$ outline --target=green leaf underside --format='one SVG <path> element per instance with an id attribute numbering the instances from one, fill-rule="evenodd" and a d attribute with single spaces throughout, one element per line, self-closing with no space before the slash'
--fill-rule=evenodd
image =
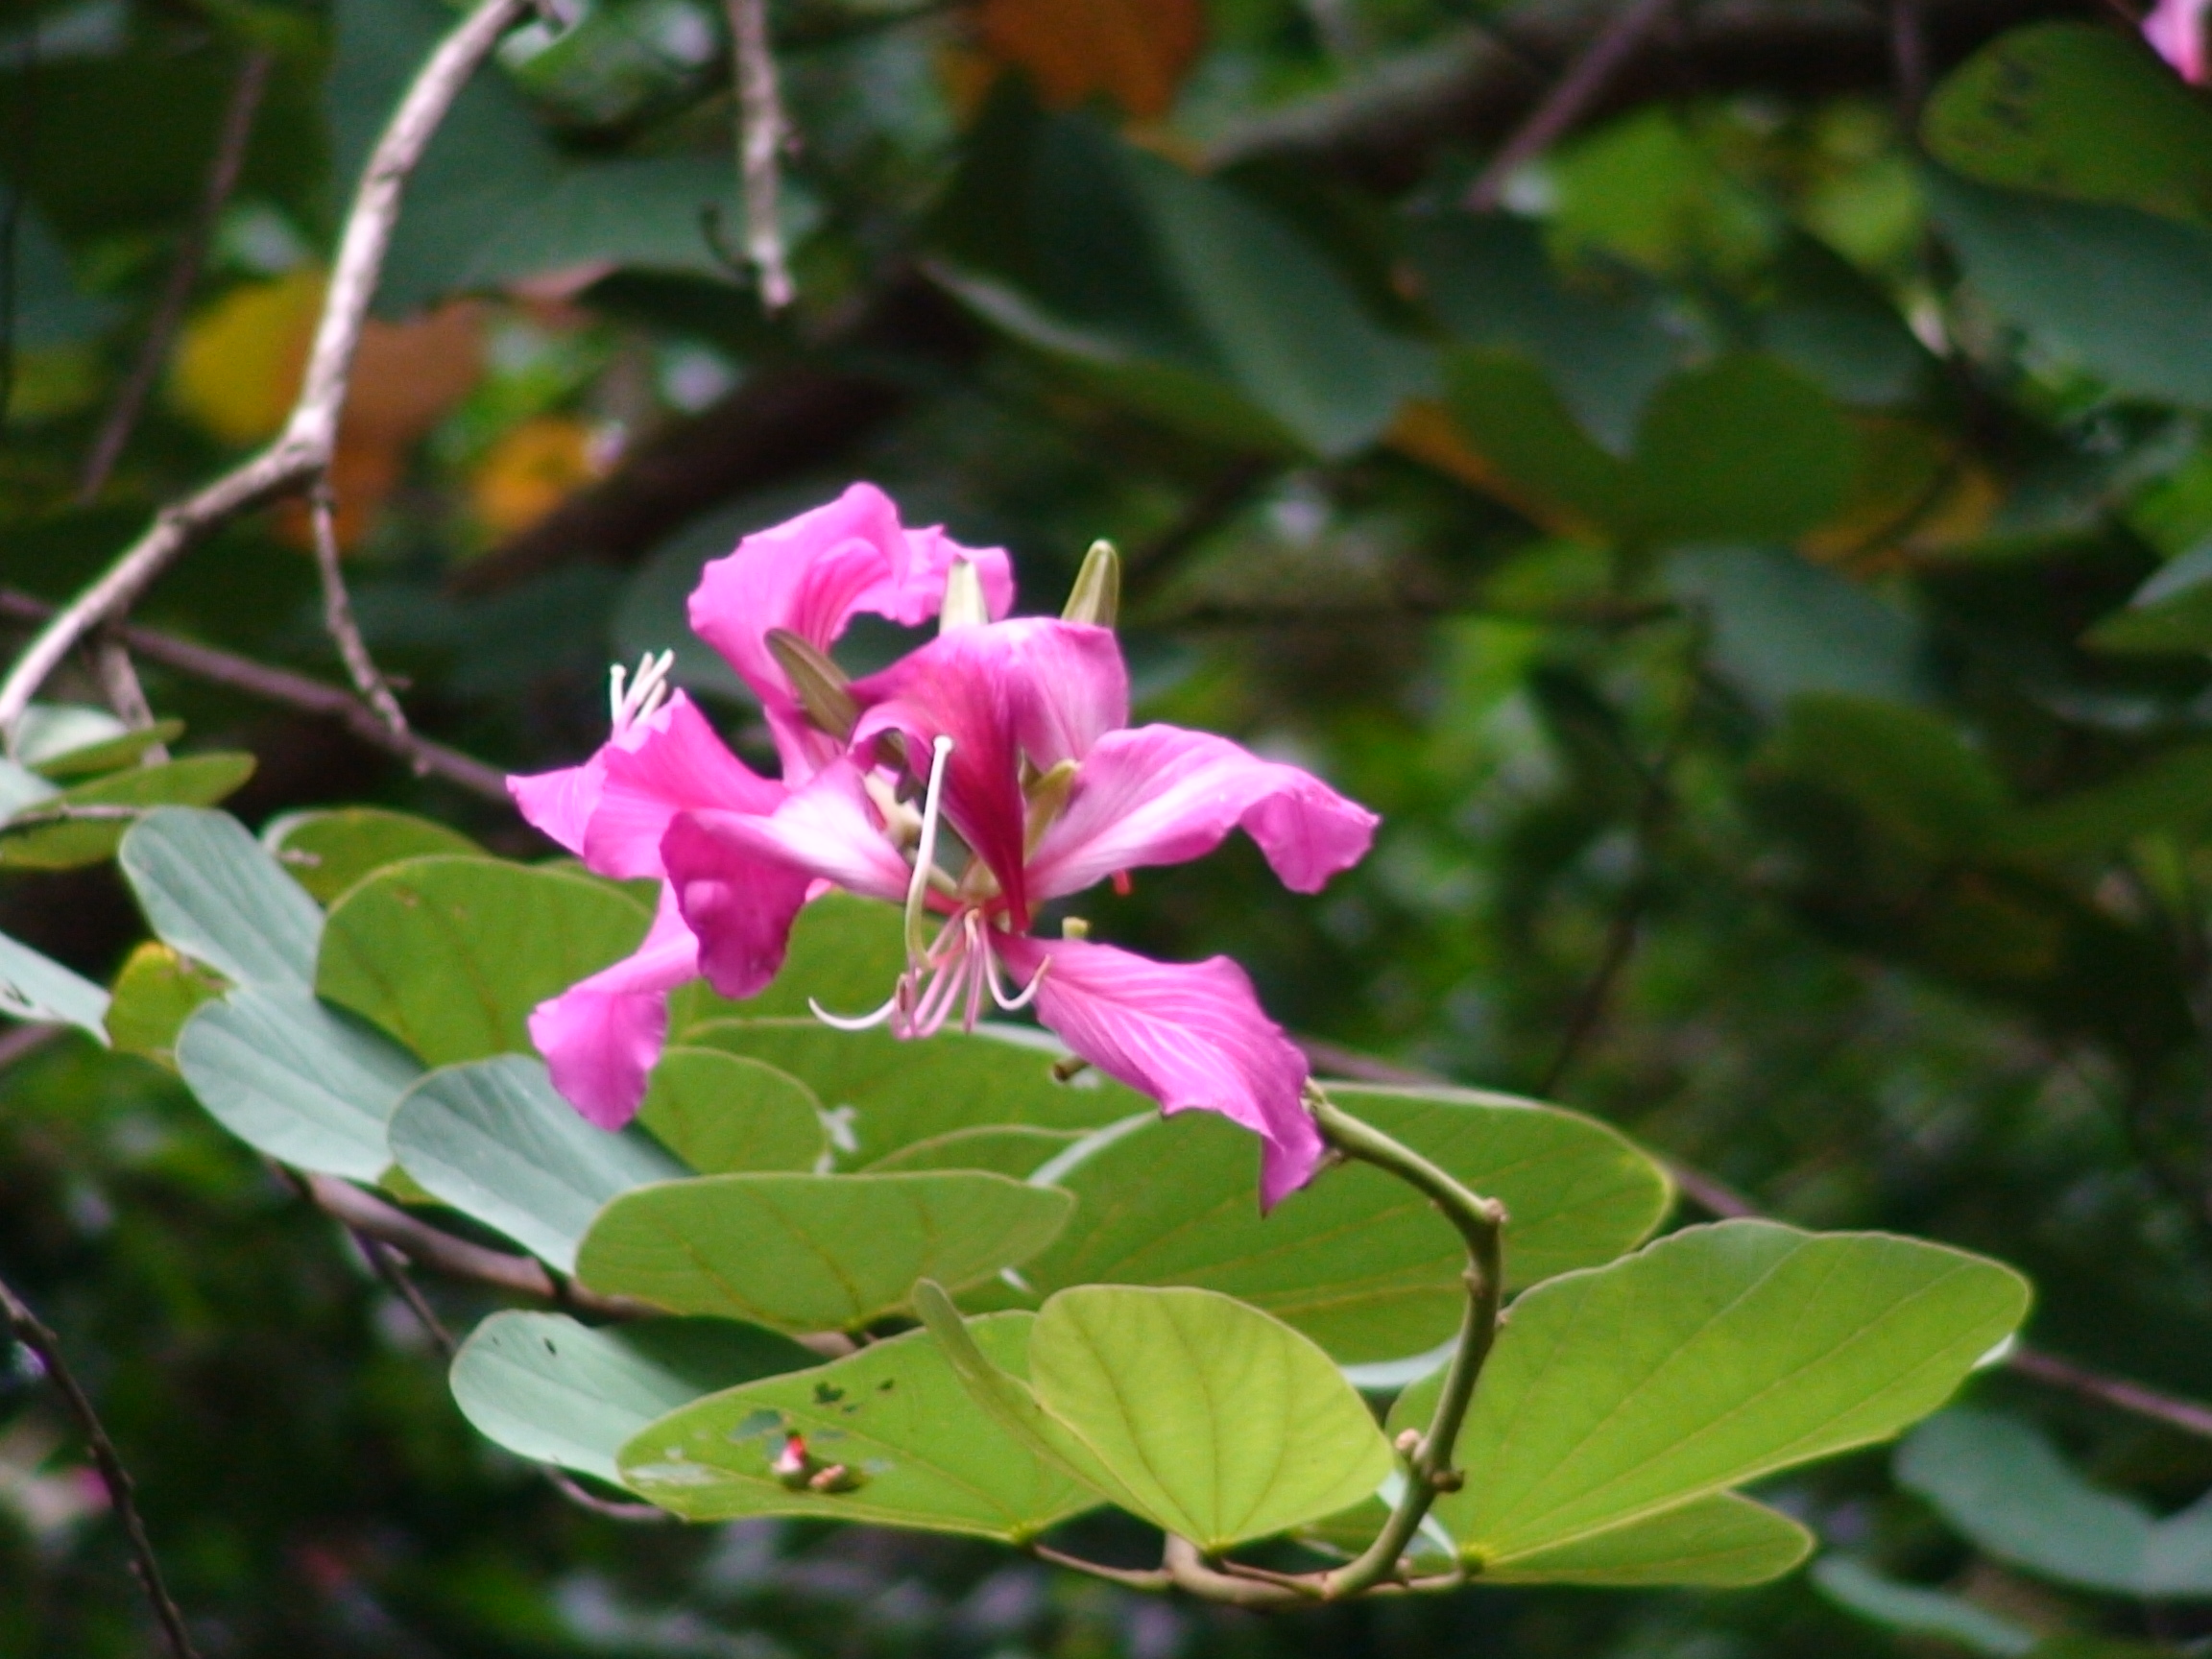
<path id="1" fill-rule="evenodd" d="M 0 1015 L 31 1022 L 67 1023 L 86 1032 L 105 1045 L 108 1040 L 105 1022 L 109 1006 L 109 995 L 98 985 L 10 936 L 0 933 Z"/>
<path id="2" fill-rule="evenodd" d="M 1262 1218 L 1255 1199 L 1258 1152 L 1249 1134 L 1211 1115 L 1190 1112 L 1139 1129 L 1087 1159 L 1060 1181 L 1080 1202 L 1061 1240 L 1022 1270 L 1041 1294 L 1085 1283 L 1195 1286 L 1237 1296 L 1301 1330 L 1343 1363 L 1365 1363 L 1424 1352 L 1450 1338 L 1460 1318 L 1465 1249 L 1453 1228 L 1412 1189 L 1362 1165 L 1333 1168 Z M 1332 1087 L 1332 1098 L 1508 1208 L 1507 1273 L 1515 1287 L 1613 1259 L 1649 1236 L 1671 1200 L 1665 1174 L 1622 1136 L 1588 1118 L 1509 1097 L 1458 1091 Z"/>
<path id="3" fill-rule="evenodd" d="M 202 1007 L 186 1022 L 176 1041 L 176 1064 L 197 1099 L 227 1128 L 266 1156 L 295 1167 L 373 1183 L 388 1166 L 387 1125 L 396 1102 L 421 1073 L 420 1066 L 387 1038 L 316 999 L 305 989 L 248 986 Z"/>
<path id="4" fill-rule="evenodd" d="M 713 1174 L 763 1170 L 813 1170 L 829 1145 L 817 1100 L 804 1083 L 771 1066 L 718 1051 L 679 1046 L 667 1049 L 653 1072 L 638 1121 L 697 1174 Z"/>
<path id="5" fill-rule="evenodd" d="M 250 778 L 256 764 L 252 755 L 220 753 L 194 756 L 155 766 L 130 767 L 53 795 L 27 809 L 36 813 L 58 812 L 75 805 L 137 806 L 203 806 L 228 797 Z M 0 837 L 0 866 L 60 870 L 98 862 L 112 856 L 131 824 L 120 820 L 108 819 L 58 824 Z"/>
<path id="6" fill-rule="evenodd" d="M 311 899 L 236 820 L 224 813 L 189 808 L 161 808 L 133 825 L 119 849 L 118 863 L 156 936 L 180 954 L 210 967 L 236 985 L 305 991 L 310 987 L 323 918 Z"/>
<path id="7" fill-rule="evenodd" d="M 333 906 L 325 928 L 316 980 L 319 993 L 362 1014 L 404 1042 L 430 1067 L 531 1050 L 526 1022 L 535 1006 L 635 950 L 650 923 L 646 908 L 620 889 L 583 876 L 469 856 L 434 855 L 392 865 L 355 885 Z"/>
<path id="8" fill-rule="evenodd" d="M 1029 1450 L 973 1400 L 930 1334 L 916 1330 L 811 1371 L 735 1388 L 674 1412 L 637 1432 L 621 1454 L 622 1476 L 633 1489 L 688 1519 L 708 1521 L 768 1513 L 833 1518 L 1021 1541 L 1102 1502 L 1098 1494 Z M 859 1481 L 854 1489 L 832 1494 L 790 1489 L 768 1470 L 790 1432 L 800 1433 L 820 1464 L 843 1464 Z M 992 1360 L 1019 1373 L 1035 1315 L 1022 1312 L 984 1316 L 969 1328 Z"/>
<path id="9" fill-rule="evenodd" d="M 2065 1461 L 2041 1432 L 2025 1422 L 1989 1412 L 1956 1407 L 1920 1426 L 1901 1448 L 1894 1466 L 1899 1484 L 1930 1501 L 1954 1527 L 1990 1556 L 2061 1582 L 2095 1591 L 2151 1599 L 2212 1599 L 2212 1500 L 2204 1500 L 2162 1521 L 2136 1500 L 2094 1486 Z"/>
<path id="10" fill-rule="evenodd" d="M 898 905 L 833 892 L 805 906 L 794 925 L 783 966 L 766 991 L 742 1002 L 722 998 L 701 979 L 678 990 L 671 998 L 671 1034 L 677 1041 L 693 1044 L 698 1027 L 733 1019 L 784 1019 L 811 1021 L 810 998 L 833 1014 L 852 1015 L 881 1005 L 906 966 L 902 915 Z M 696 563 L 688 575 L 696 579 Z"/>
<path id="11" fill-rule="evenodd" d="M 627 1440 L 653 1420 L 721 1388 L 818 1364 L 818 1356 L 774 1333 L 724 1320 L 659 1318 L 597 1330 L 561 1314 L 504 1310 L 479 1324 L 453 1361 L 448 1382 L 461 1411 L 481 1433 L 519 1456 L 563 1466 L 620 1484 L 616 1455 Z"/>
<path id="12" fill-rule="evenodd" d="M 854 1107 L 853 1133 L 858 1146 L 850 1161 L 863 1166 L 916 1142 L 963 1128 L 1012 1124 L 1055 1129 L 1091 1129 L 1152 1108 L 1152 1101 L 1088 1070 L 1067 1084 L 1053 1076 L 1054 1049 L 980 1030 L 943 1032 L 926 1043 L 903 1043 L 882 1029 L 849 1034 L 811 1020 L 712 1023 L 687 1034 L 686 1042 L 765 1061 L 807 1082 L 827 1108 Z"/>
<path id="13" fill-rule="evenodd" d="M 564 1273 L 573 1273 L 577 1244 L 603 1205 L 622 1192 L 685 1175 L 682 1164 L 639 1131 L 610 1133 L 588 1122 L 555 1092 L 541 1061 L 509 1055 L 443 1069 L 421 1079 L 397 1106 L 389 1129 L 390 1157 L 426 1192 L 508 1236 Z"/>
<path id="14" fill-rule="evenodd" d="M 1720 1492 L 1698 1499 L 1677 1509 L 1541 1551 L 1483 1575 L 1486 1581 L 1516 1584 L 1556 1583 L 1620 1587 L 1687 1585 L 1720 1588 L 1751 1585 L 1776 1578 L 1800 1564 L 1814 1548 L 1814 1536 L 1795 1520 L 1738 1493 Z"/>
<path id="15" fill-rule="evenodd" d="M 112 987 L 105 1022 L 109 1039 L 118 1051 L 137 1054 L 174 1070 L 174 1049 L 182 1025 L 199 1007 L 222 995 L 225 987 L 220 977 L 159 942 L 149 940 L 136 948 L 118 973 Z"/>
<path id="16" fill-rule="evenodd" d="M 470 838 L 433 821 L 383 808 L 351 807 L 292 814 L 265 828 L 262 839 L 300 884 L 325 906 L 363 878 L 402 860 L 437 854 L 489 857 Z"/>
<path id="17" fill-rule="evenodd" d="M 979 1169 L 1025 1179 L 1083 1137 L 1080 1131 L 1047 1129 L 1019 1125 L 972 1127 L 912 1142 L 865 1166 L 868 1172 L 882 1173 L 935 1169 Z"/>
<path id="18" fill-rule="evenodd" d="M 1089 1286 L 1061 1292 L 1046 1301 L 1030 1338 L 1028 1382 L 1038 1409 L 1111 1479 L 1118 1503 L 1210 1551 L 1284 1531 L 1336 1511 L 1374 1490 L 1391 1472 L 1392 1455 L 1367 1408 L 1321 1349 L 1276 1318 L 1207 1289 Z"/>
<path id="19" fill-rule="evenodd" d="M 790 1331 L 851 1330 L 905 1306 L 916 1279 L 928 1278 L 958 1287 L 1024 1262 L 1051 1241 L 1074 1205 L 1068 1194 L 982 1172 L 937 1171 L 891 1175 L 732 1174 L 663 1183 L 623 1194 L 599 1213 L 578 1253 L 578 1275 L 597 1290 L 631 1296 L 673 1311 L 734 1317 Z"/>
<path id="20" fill-rule="evenodd" d="M 2006 1266 L 1945 1247 L 1877 1234 L 1809 1235 L 1769 1221 L 1730 1221 L 1678 1232 L 1612 1265 L 1554 1279 L 1519 1298 L 1489 1359 L 1459 1443 L 1466 1489 L 1439 1500 L 1434 1512 L 1472 1561 L 1495 1570 L 1794 1464 L 1887 1437 L 1941 1404 L 1978 1360 L 2016 1327 L 2029 1305 L 2027 1283 Z M 1439 1382 L 1433 1377 L 1407 1391 L 1391 1414 L 1390 1431 L 1426 1423 Z"/>

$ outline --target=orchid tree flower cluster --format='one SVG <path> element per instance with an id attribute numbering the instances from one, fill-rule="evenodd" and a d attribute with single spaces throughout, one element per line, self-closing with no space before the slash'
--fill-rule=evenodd
<path id="1" fill-rule="evenodd" d="M 1256 1133 L 1263 1143 L 1262 1200 L 1269 1208 L 1311 1178 L 1324 1147 L 1307 1100 L 1307 1062 L 1262 1008 L 1244 970 L 1223 956 L 1192 964 L 1163 963 L 1089 939 L 1079 919 L 1046 928 L 1046 907 L 1137 869 L 1196 859 L 1241 828 L 1290 889 L 1311 894 L 1368 852 L 1378 818 L 1304 770 L 1260 757 L 1223 737 L 1166 725 L 1130 726 L 1129 676 L 1112 627 L 1118 581 L 1112 548 L 1094 547 L 1063 617 L 1012 617 L 1014 580 L 1003 549 L 963 547 L 938 528 L 907 529 L 882 491 L 856 483 L 834 501 L 748 538 L 706 569 L 688 606 L 690 624 L 757 696 L 782 774 L 763 778 L 725 746 L 697 706 L 667 684 L 668 655 L 613 673 L 612 736 L 581 766 L 510 781 L 523 815 L 600 876 L 661 881 L 657 918 L 638 951 L 539 1006 L 529 1026 L 560 1093 L 594 1124 L 614 1129 L 636 1115 L 667 1033 L 669 994 L 698 975 L 731 999 L 757 996 L 780 971 L 801 907 L 833 888 L 903 905 L 907 964 L 875 1012 L 816 1010 L 827 1022 L 925 1039 L 953 1020 L 970 1028 L 990 1009 L 1029 1009 L 1085 1063 L 1159 1101 L 1164 1111 L 1213 1110 Z M 938 627 L 937 637 L 878 673 L 849 680 L 830 655 L 854 616 Z"/>

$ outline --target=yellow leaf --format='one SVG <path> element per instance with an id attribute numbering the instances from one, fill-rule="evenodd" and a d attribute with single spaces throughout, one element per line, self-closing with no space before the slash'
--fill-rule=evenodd
<path id="1" fill-rule="evenodd" d="M 171 380 L 171 395 L 180 410 L 225 443 L 243 445 L 272 437 L 281 426 L 296 396 L 323 299 L 325 279 L 320 270 L 302 269 L 276 279 L 235 287 L 196 317 L 185 329 L 179 348 Z"/>
<path id="2" fill-rule="evenodd" d="M 605 467 L 589 426 L 568 418 L 545 417 L 525 421 L 503 436 L 485 457 L 470 482 L 475 517 L 495 536 L 513 536 L 544 517 L 574 490 L 603 474 Z"/>

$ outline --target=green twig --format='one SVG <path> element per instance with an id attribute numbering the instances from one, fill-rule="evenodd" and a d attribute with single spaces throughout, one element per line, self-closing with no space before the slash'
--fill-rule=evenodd
<path id="1" fill-rule="evenodd" d="M 1407 1451 L 1405 1490 L 1379 1536 L 1359 1557 L 1325 1576 L 1324 1595 L 1331 1599 L 1349 1598 L 1401 1577 L 1401 1558 L 1438 1495 L 1458 1489 L 1462 1478 L 1453 1461 L 1457 1437 L 1498 1328 L 1503 1293 L 1503 1233 L 1508 1217 L 1499 1201 L 1475 1195 L 1448 1173 L 1383 1133 L 1336 1107 L 1317 1085 L 1309 1085 L 1309 1101 L 1324 1139 L 1342 1155 L 1373 1166 L 1424 1192 L 1460 1234 L 1467 1247 L 1466 1304 L 1459 1337 L 1428 1429 Z"/>

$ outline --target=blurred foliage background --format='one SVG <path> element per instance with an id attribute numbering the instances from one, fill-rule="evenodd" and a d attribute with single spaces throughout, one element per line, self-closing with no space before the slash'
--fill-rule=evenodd
<path id="1" fill-rule="evenodd" d="M 964 541 L 1014 551 L 1027 611 L 1054 608 L 1094 536 L 1123 547 L 1142 709 L 1309 763 L 1386 816 L 1375 855 L 1315 902 L 1282 894 L 1248 847 L 1142 879 L 1094 916 L 1104 934 L 1173 955 L 1237 954 L 1286 1025 L 1325 1044 L 1591 1110 L 1793 1222 L 1907 1230 L 1993 1253 L 2034 1275 L 2037 1346 L 2184 1395 L 2212 1396 L 2212 109 L 2111 10 L 2078 0 L 776 0 L 772 22 L 796 139 L 783 181 L 798 303 L 769 319 L 740 267 L 726 20 L 711 0 L 585 0 L 576 18 L 520 29 L 457 108 L 412 188 L 348 406 L 336 473 L 347 563 L 366 634 L 423 732 L 506 769 L 572 760 L 602 735 L 606 662 L 664 645 L 741 743 L 758 739 L 735 682 L 682 627 L 699 563 L 858 475 Z M 1994 1371 L 1940 1443 L 1868 1452 L 1767 1493 L 1822 1534 L 1820 1569 L 1741 1596 L 1498 1591 L 1276 1621 L 1129 1597 L 985 1548 L 774 1523 L 698 1531 L 623 1526 L 582 1510 L 465 1429 L 423 1333 L 333 1227 L 194 1109 L 170 1073 L 72 1038 L 12 1049 L 0 1094 L 0 1268 L 56 1325 L 133 1468 L 156 1541 L 207 1655 L 1435 1656 L 1732 1659 L 1732 1655 L 2186 1651 L 2212 1628 L 2212 1521 L 2159 1588 L 2081 1562 L 2212 1484 L 2212 1441 Z M 0 608 L 17 632 L 97 572 L 156 507 L 275 433 L 292 400 L 350 180 L 404 82 L 452 16 L 437 0 L 12 0 L 0 21 Z M 118 1530 L 33 1363 L 0 1365 L 0 1654 L 91 1659 L 151 1650 Z M 507 853 L 542 853 L 510 813 L 409 772 L 325 721 L 142 661 L 155 709 L 260 766 L 231 805 L 252 823 L 303 805 L 373 800 L 433 815 Z M 141 624 L 339 683 L 301 514 L 278 509 L 226 530 L 141 603 Z M 0 870 L 0 927 L 103 979 L 143 933 L 112 870 Z M 1616 58 L 1584 97 L 1557 94 L 1597 41 Z M 176 328 L 160 317 L 181 250 L 201 243 Z M 248 133 L 233 181 L 208 189 L 227 127 Z M 118 453 L 109 434 L 135 373 L 148 395 Z M 432 1283 L 457 1318 L 490 1304 Z M 100 700 L 77 663 L 53 691 Z"/>

